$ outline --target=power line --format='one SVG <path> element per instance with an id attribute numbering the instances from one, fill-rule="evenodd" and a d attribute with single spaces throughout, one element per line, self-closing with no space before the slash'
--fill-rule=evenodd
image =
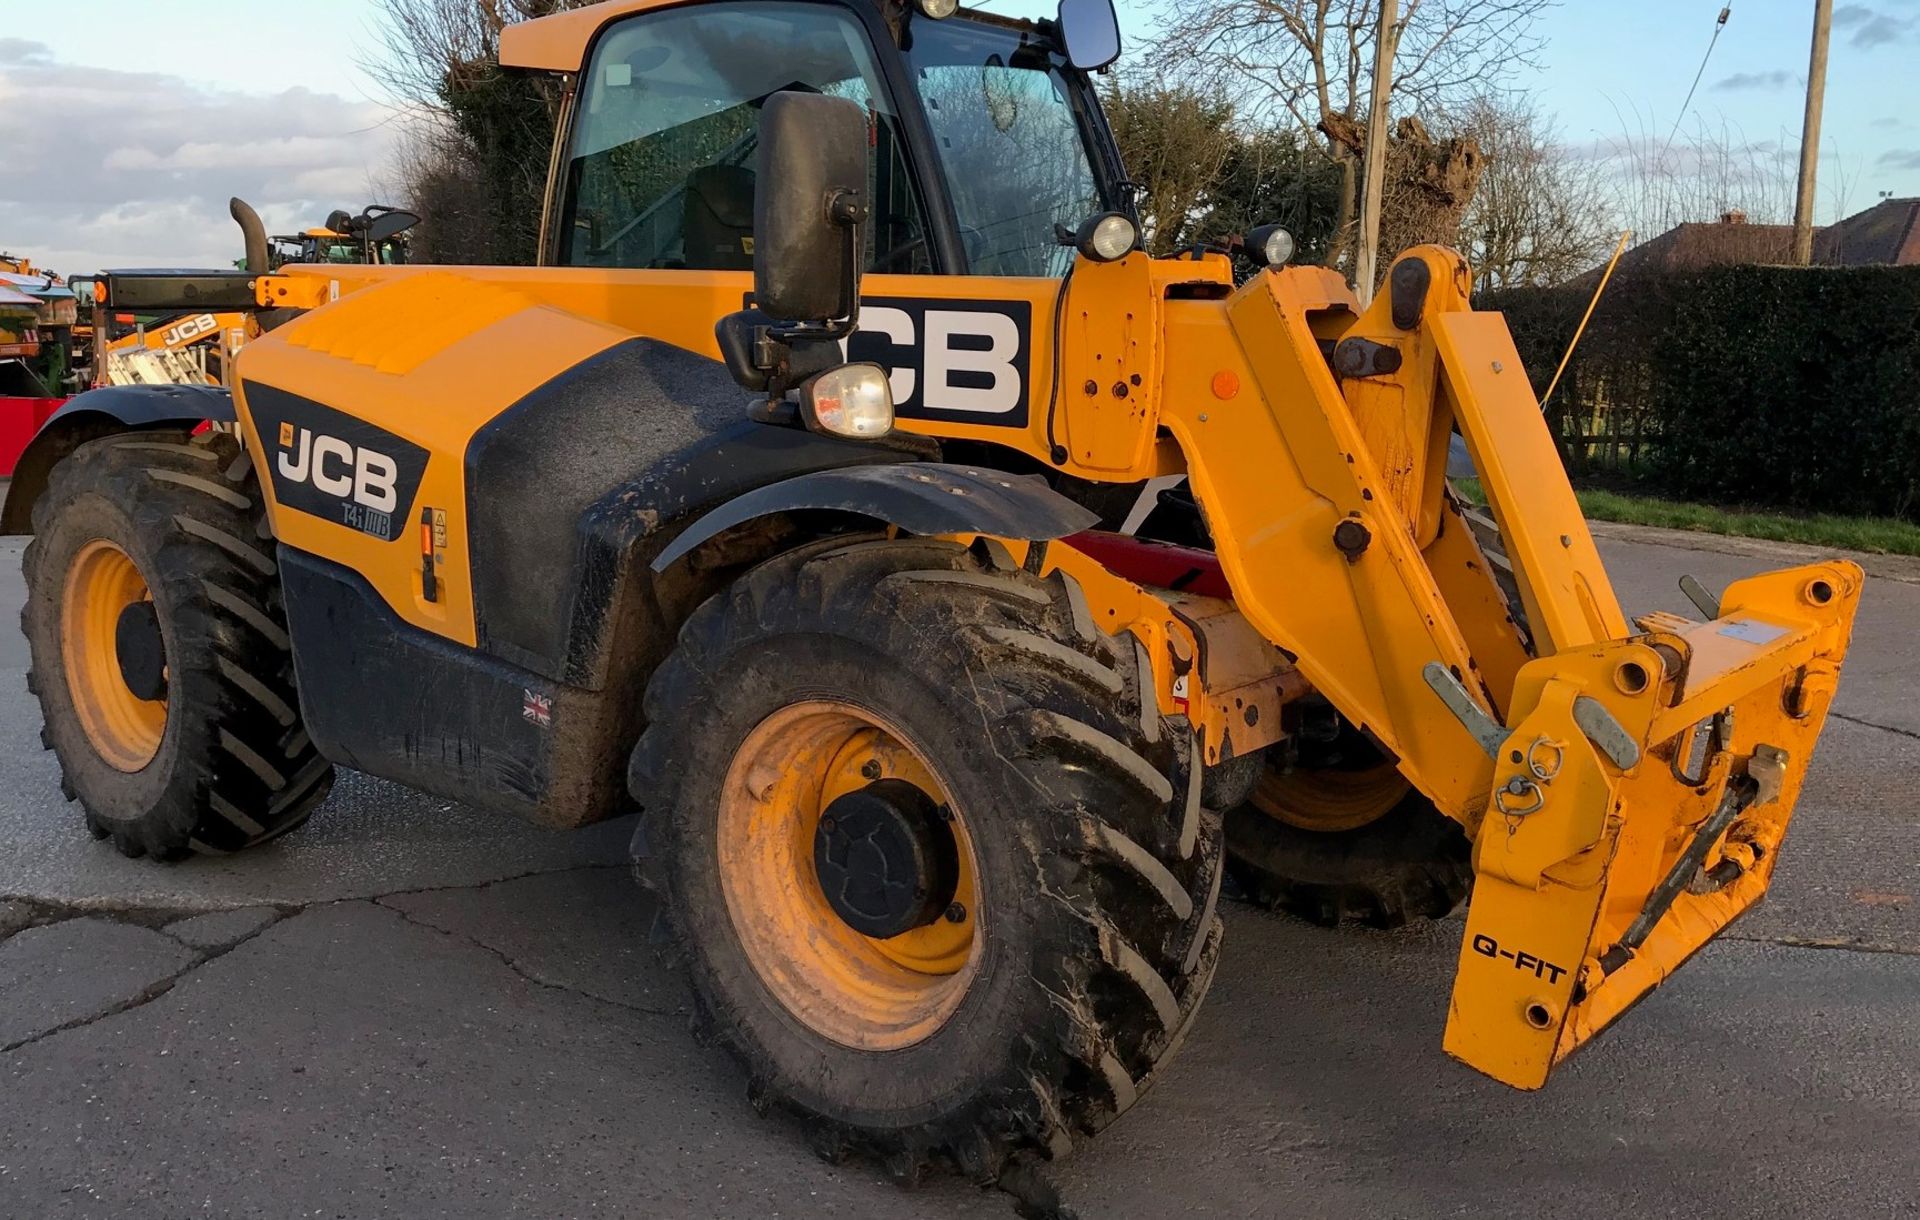
<path id="1" fill-rule="evenodd" d="M 1656 163 L 1662 163 L 1668 150 L 1687 111 L 1719 37 L 1729 18 L 1732 6 L 1729 2 L 1720 11 L 1709 44 L 1694 78 Z"/>

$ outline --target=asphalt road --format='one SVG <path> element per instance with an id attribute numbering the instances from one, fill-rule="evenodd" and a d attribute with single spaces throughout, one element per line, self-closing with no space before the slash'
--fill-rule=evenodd
<path id="1" fill-rule="evenodd" d="M 0 890 L 0 1216 L 1012 1216 L 1012 1197 L 947 1179 L 904 1193 L 869 1165 L 820 1163 L 790 1122 L 755 1117 L 731 1064 L 687 1034 L 684 990 L 646 948 L 649 911 L 623 870 L 626 824 L 561 836 L 348 775 L 306 829 L 241 857 L 165 867 L 125 860 L 87 836 L 37 743 L 38 711 L 23 692 L 17 539 L 0 559 Z M 1451 1062 L 1438 1049 L 1458 924 L 1389 933 L 1325 930 L 1233 908 L 1218 982 L 1186 1048 L 1141 1106 L 1043 1176 L 1081 1217 L 1446 1215 L 1877 1216 L 1920 1211 L 1920 644 L 1920 583 L 1898 571 L 1870 582 L 1847 674 L 1769 901 L 1533 1096 L 1508 1091 Z M 1686 608 L 1673 588 L 1683 570 L 1714 584 L 1788 560 L 1626 540 L 1610 534 L 1601 544 L 1630 609 Z"/>

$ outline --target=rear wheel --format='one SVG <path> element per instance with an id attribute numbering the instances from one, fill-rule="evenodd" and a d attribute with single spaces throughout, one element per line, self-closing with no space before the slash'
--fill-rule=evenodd
<path id="1" fill-rule="evenodd" d="M 1130 1106 L 1179 1043 L 1212 977 L 1219 946 L 1219 820 L 1202 808 L 1188 728 L 1147 710 L 1133 641 L 1095 630 L 1074 587 L 1006 569 L 951 543 L 876 540 L 828 542 L 769 561 L 699 609 L 651 683 L 631 781 L 647 817 L 645 877 L 659 892 L 691 971 L 701 1023 L 747 1067 L 755 1100 L 801 1114 L 823 1153 L 868 1153 L 902 1179 L 941 1163 L 990 1181 L 1016 1152 L 1058 1153 Z"/>
<path id="2" fill-rule="evenodd" d="M 1250 799 L 1225 817 L 1230 872 L 1242 892 L 1255 903 L 1331 927 L 1350 919 L 1378 927 L 1396 927 L 1417 919 L 1440 918 L 1454 910 L 1467 894 L 1472 878 L 1469 843 L 1462 829 L 1413 788 L 1365 738 L 1343 722 L 1330 741 L 1300 743 L 1298 755 L 1283 766 L 1270 766 L 1257 781 Z"/>
<path id="3" fill-rule="evenodd" d="M 289 648 L 259 492 L 245 453 L 230 435 L 139 432 L 106 437 L 81 446 L 55 466 L 33 515 L 35 534 L 23 557 L 27 594 L 21 622 L 32 652 L 28 686 L 40 699 L 45 724 L 41 740 L 59 759 L 63 795 L 82 803 L 88 827 L 127 855 L 174 859 L 194 851 L 231 852 L 286 832 L 303 821 L 331 787 L 331 768 L 316 752 L 299 719 Z"/>

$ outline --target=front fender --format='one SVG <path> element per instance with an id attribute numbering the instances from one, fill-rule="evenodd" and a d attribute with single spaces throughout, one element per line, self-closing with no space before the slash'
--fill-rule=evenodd
<path id="1" fill-rule="evenodd" d="M 57 462 L 88 441 L 119 432 L 169 426 L 190 428 L 209 421 L 230 423 L 236 418 L 230 392 L 222 386 L 170 385 L 103 386 L 76 395 L 51 415 L 32 438 L 17 461 L 0 519 L 0 535 L 30 534 L 32 507 L 44 489 L 51 469 Z"/>
<path id="2" fill-rule="evenodd" d="M 792 478 L 747 492 L 704 514 L 681 532 L 652 562 L 653 571 L 664 571 L 702 543 L 731 528 L 762 517 L 799 510 L 832 510 L 860 515 L 922 535 L 973 533 L 1025 540 L 1055 539 L 1089 529 L 1099 521 L 1097 515 L 1047 486 L 1040 478 L 947 463 L 914 462 L 829 469 Z"/>

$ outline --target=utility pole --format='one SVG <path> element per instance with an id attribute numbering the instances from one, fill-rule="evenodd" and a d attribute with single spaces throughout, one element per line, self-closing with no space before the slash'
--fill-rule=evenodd
<path id="1" fill-rule="evenodd" d="M 1356 252 L 1354 277 L 1356 294 L 1363 307 L 1370 302 L 1374 292 L 1381 214 L 1381 203 L 1388 139 L 1388 102 L 1391 91 L 1392 70 L 1399 32 L 1397 24 L 1398 0 L 1380 0 L 1364 166 L 1361 226 Z"/>
<path id="2" fill-rule="evenodd" d="M 1832 0 L 1816 0 L 1805 110 L 1793 238 L 1792 263 L 1802 266 L 1810 265 L 1812 257 L 1812 227 L 1815 202 L 1815 187 L 1830 30 L 1833 6 Z"/>

